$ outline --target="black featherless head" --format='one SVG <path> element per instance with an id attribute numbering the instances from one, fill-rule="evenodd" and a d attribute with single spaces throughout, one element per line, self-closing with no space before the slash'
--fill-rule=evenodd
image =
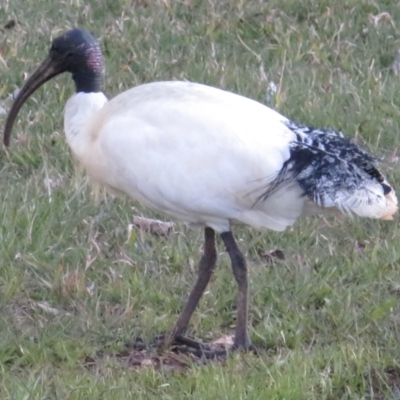
<path id="1" fill-rule="evenodd" d="M 46 82 L 58 75 L 65 72 L 70 72 L 75 83 L 76 91 L 86 93 L 99 92 L 102 83 L 103 63 L 103 59 L 99 43 L 93 37 L 89 32 L 81 29 L 73 29 L 66 32 L 53 40 L 48 56 L 26 82 L 14 102 L 7 119 L 3 137 L 4 144 L 8 146 L 13 125 L 20 109 L 26 100 L 41 86 Z"/>

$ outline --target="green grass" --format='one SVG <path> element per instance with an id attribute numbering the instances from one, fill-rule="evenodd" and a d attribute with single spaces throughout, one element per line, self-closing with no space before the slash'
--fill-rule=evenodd
<path id="1" fill-rule="evenodd" d="M 172 326 L 195 279 L 203 235 L 178 224 L 172 236 L 163 239 L 129 229 L 134 215 L 163 218 L 135 203 L 103 197 L 96 205 L 83 173 L 75 165 L 63 136 L 62 107 L 74 90 L 69 76 L 61 76 L 38 91 L 24 107 L 15 128 L 11 148 L 0 150 L 0 399 L 333 399 L 395 399 L 400 378 L 399 326 L 400 322 L 400 232 L 397 216 L 394 222 L 328 217 L 303 219 L 285 233 L 259 232 L 244 227 L 234 230 L 249 261 L 251 288 L 251 334 L 253 341 L 269 348 L 259 356 L 236 354 L 225 363 L 194 364 L 185 369 L 161 368 L 134 368 L 121 361 L 126 343 L 139 336 L 147 340 Z M 133 85 L 156 80 L 185 79 L 222 87 L 266 103 L 267 86 L 272 81 L 278 85 L 278 94 L 267 103 L 297 122 L 340 129 L 383 160 L 382 167 L 392 184 L 399 188 L 400 176 L 397 158 L 400 106 L 400 80 L 390 69 L 399 45 L 400 9 L 396 2 L 384 0 L 340 0 L 333 2 L 312 0 L 230 1 L 115 0 L 99 1 L 5 0 L 0 8 L 0 27 L 13 19 L 18 22 L 14 28 L 0 30 L 0 54 L 8 66 L 0 62 L 0 104 L 7 109 L 11 103 L 8 97 L 46 56 L 51 38 L 74 25 L 89 29 L 102 43 L 106 64 L 105 92 L 111 97 Z M 191 335 L 206 341 L 233 332 L 236 291 L 228 260 L 220 245 L 219 268 L 192 321 Z M 259 254 L 276 249 L 282 250 L 286 259 L 270 265 Z"/>

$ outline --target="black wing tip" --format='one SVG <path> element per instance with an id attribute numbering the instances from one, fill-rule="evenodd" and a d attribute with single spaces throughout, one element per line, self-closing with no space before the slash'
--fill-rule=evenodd
<path id="1" fill-rule="evenodd" d="M 295 138 L 290 144 L 290 156 L 283 164 L 275 179 L 265 188 L 257 201 L 265 200 L 278 190 L 292 184 L 298 184 L 307 198 L 321 206 L 325 204 L 325 199 L 334 198 L 339 191 L 346 191 L 352 194 L 368 181 L 374 181 L 381 184 L 385 195 L 391 192 L 392 188 L 386 182 L 384 177 L 376 167 L 378 160 L 341 133 L 331 129 L 314 128 L 309 126 L 295 124 L 290 120 L 284 124 L 295 134 Z"/>

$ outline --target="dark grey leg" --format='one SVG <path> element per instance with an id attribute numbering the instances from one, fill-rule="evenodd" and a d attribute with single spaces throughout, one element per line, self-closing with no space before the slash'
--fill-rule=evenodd
<path id="1" fill-rule="evenodd" d="M 234 342 L 234 348 L 239 349 L 244 349 L 246 350 L 252 347 L 251 343 L 249 339 L 247 325 L 248 321 L 248 289 L 247 268 L 245 259 L 236 242 L 231 231 L 220 234 L 231 260 L 233 273 L 238 286 L 237 315 L 236 328 Z"/>
<path id="2" fill-rule="evenodd" d="M 182 335 L 186 332 L 190 319 L 207 285 L 216 266 L 217 254 L 215 244 L 215 233 L 213 229 L 207 227 L 204 232 L 205 242 L 203 255 L 200 261 L 198 271 L 198 276 L 195 284 L 191 292 L 184 308 L 180 315 L 176 324 L 168 336 L 166 341 L 169 342 L 173 341 L 175 337 Z"/>

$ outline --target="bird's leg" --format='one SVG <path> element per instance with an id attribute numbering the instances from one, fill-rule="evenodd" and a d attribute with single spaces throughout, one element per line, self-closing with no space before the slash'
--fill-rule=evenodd
<path id="1" fill-rule="evenodd" d="M 216 266 L 217 254 L 215 244 L 215 231 L 207 226 L 204 233 L 205 241 L 203 255 L 200 261 L 198 271 L 198 276 L 195 284 L 191 292 L 184 308 L 179 317 L 177 322 L 172 330 L 166 338 L 166 343 L 170 343 L 178 336 L 183 335 L 186 331 L 191 317 L 198 304 L 199 301 L 207 285 Z"/>
<path id="2" fill-rule="evenodd" d="M 232 231 L 221 233 L 221 236 L 231 260 L 233 273 L 238 286 L 237 313 L 236 329 L 233 348 L 238 349 L 250 349 L 252 346 L 248 334 L 247 325 L 248 321 L 248 289 L 247 268 L 245 258 L 238 246 L 233 236 Z"/>

